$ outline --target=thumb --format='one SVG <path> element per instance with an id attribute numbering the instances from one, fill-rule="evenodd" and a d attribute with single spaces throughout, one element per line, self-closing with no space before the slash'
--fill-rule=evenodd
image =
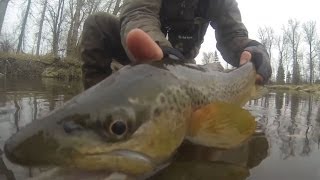
<path id="1" fill-rule="evenodd" d="M 252 59 L 252 56 L 250 52 L 249 51 L 246 51 L 242 52 L 242 53 L 240 57 L 240 63 L 239 64 L 240 66 L 248 62 Z"/>
<path id="2" fill-rule="evenodd" d="M 163 57 L 163 53 L 161 49 L 148 34 L 140 29 L 132 29 L 127 35 L 126 44 L 127 42 L 127 47 L 130 52 L 133 56 L 136 62 L 137 63 L 141 63 L 148 62 L 156 60 L 161 60 Z"/>
<path id="3" fill-rule="evenodd" d="M 252 57 L 252 55 L 249 51 L 245 51 L 241 54 L 240 58 L 240 62 L 239 64 L 240 66 L 250 61 L 251 61 Z M 262 84 L 263 80 L 262 76 L 258 74 L 256 76 L 256 84 Z"/>

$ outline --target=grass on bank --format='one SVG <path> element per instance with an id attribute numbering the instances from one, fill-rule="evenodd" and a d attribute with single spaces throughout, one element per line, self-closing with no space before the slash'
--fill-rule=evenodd
<path id="1" fill-rule="evenodd" d="M 285 85 L 269 85 L 266 87 L 272 90 L 277 90 L 294 91 L 302 91 L 310 93 L 320 93 L 320 84 L 315 84 L 309 85 L 311 84 L 296 85 L 289 84 Z"/>
<path id="2" fill-rule="evenodd" d="M 47 64 L 60 63 L 67 64 L 77 66 L 81 66 L 81 62 L 79 58 L 74 57 L 56 58 L 53 54 L 49 54 L 38 56 L 30 54 L 24 53 L 14 53 L 0 52 L 0 59 L 12 59 L 19 60 L 36 61 L 41 62 Z"/>
<path id="3" fill-rule="evenodd" d="M 0 52 L 0 61 L 3 60 L 15 61 L 14 66 L 8 67 L 8 71 L 14 71 L 14 69 L 20 69 L 19 73 L 13 73 L 17 76 L 26 75 L 39 76 L 44 77 L 62 79 L 81 79 L 82 75 L 81 68 L 81 61 L 77 58 L 71 57 L 61 58 L 57 58 L 50 54 L 45 55 L 41 56 L 36 56 L 31 54 L 19 53 L 20 54 L 12 53 L 8 53 Z M 29 62 L 28 63 L 28 67 L 25 67 L 25 61 Z M 39 66 L 39 63 L 45 65 L 43 66 Z M 36 71 L 37 73 L 33 72 Z"/>
<path id="4" fill-rule="evenodd" d="M 32 61 L 42 62 L 42 63 L 46 64 L 46 69 L 42 72 L 41 76 L 44 77 L 64 79 L 79 79 L 82 77 L 81 73 L 81 62 L 79 58 L 71 57 L 67 57 L 62 59 L 56 58 L 51 54 L 44 55 L 40 56 L 36 56 L 31 54 L 21 53 L 18 54 L 14 53 L 10 53 L 0 52 L 0 60 L 9 59 Z M 271 90 L 297 91 L 300 91 L 312 93 L 320 93 L 320 84 L 316 84 L 310 85 L 309 84 L 299 85 L 286 84 L 284 85 L 267 85 L 267 88 Z"/>

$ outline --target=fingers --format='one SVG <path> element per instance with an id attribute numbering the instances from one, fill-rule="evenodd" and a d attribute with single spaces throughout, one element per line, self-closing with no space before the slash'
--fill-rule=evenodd
<path id="1" fill-rule="evenodd" d="M 240 66 L 250 61 L 251 61 L 252 55 L 250 52 L 246 51 L 245 51 L 241 54 L 240 59 Z M 263 77 L 261 75 L 257 74 L 256 77 L 256 84 L 262 84 L 263 82 Z"/>
<path id="2" fill-rule="evenodd" d="M 240 59 L 240 66 L 250 61 L 252 57 L 251 53 L 247 51 L 245 51 L 241 54 Z"/>
<path id="3" fill-rule="evenodd" d="M 256 77 L 256 84 L 263 84 L 263 77 L 261 75 L 257 74 Z"/>
<path id="4" fill-rule="evenodd" d="M 143 63 L 152 61 L 157 60 L 161 60 L 163 57 L 163 53 L 161 49 L 151 38 L 148 34 L 143 31 L 139 29 L 133 29 L 128 33 L 126 41 L 128 50 L 129 50 L 134 57 L 137 64 L 138 63 Z"/>

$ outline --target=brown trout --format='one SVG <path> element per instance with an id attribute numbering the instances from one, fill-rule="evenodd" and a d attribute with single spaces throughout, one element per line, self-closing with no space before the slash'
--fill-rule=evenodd
<path id="1" fill-rule="evenodd" d="M 230 72 L 220 72 L 213 64 L 203 65 L 183 64 L 169 60 L 144 64 L 126 66 L 96 85 L 73 98 L 62 107 L 31 123 L 7 140 L 4 150 L 9 160 L 22 165 L 31 166 L 56 166 L 96 171 L 107 170 L 137 175 L 150 172 L 168 160 L 185 139 L 197 144 L 211 147 L 228 148 L 238 145 L 245 140 L 254 132 L 255 126 L 254 118 L 246 111 L 240 108 L 252 97 L 256 90 L 255 79 L 256 73 L 252 63 L 248 63 Z"/>

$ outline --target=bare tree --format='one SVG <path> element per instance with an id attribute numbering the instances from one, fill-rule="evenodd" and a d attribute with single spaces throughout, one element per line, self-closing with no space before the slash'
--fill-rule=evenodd
<path id="1" fill-rule="evenodd" d="M 100 10 L 100 7 L 103 0 L 87 0 L 87 2 L 85 4 L 85 17 Z"/>
<path id="2" fill-rule="evenodd" d="M 208 64 L 214 62 L 214 54 L 215 53 L 211 52 L 206 53 L 208 52 L 203 52 L 203 56 L 202 61 L 203 64 Z"/>
<path id="3" fill-rule="evenodd" d="M 17 52 L 18 53 L 22 52 L 22 46 L 25 36 L 25 32 L 27 24 L 27 22 L 30 10 L 31 4 L 31 0 L 28 0 L 27 2 L 27 6 L 24 17 L 23 17 L 22 21 L 21 30 L 18 41 Z"/>
<path id="4" fill-rule="evenodd" d="M 120 11 L 122 4 L 123 1 L 121 0 L 109 0 L 102 6 L 102 10 L 107 12 L 108 13 L 115 15 L 119 15 L 118 14 Z"/>
<path id="5" fill-rule="evenodd" d="M 52 52 L 55 57 L 58 57 L 59 45 L 61 33 L 62 29 L 61 30 L 62 23 L 63 23 L 65 19 L 64 20 L 65 15 L 64 10 L 65 4 L 65 0 L 58 0 L 58 3 L 53 5 L 49 4 L 48 5 L 49 17 L 48 19 L 51 26 L 52 36 Z"/>
<path id="6" fill-rule="evenodd" d="M 0 0 L 0 35 L 1 33 L 2 28 L 4 20 L 4 19 L 6 12 L 8 4 L 10 0 Z"/>
<path id="7" fill-rule="evenodd" d="M 300 23 L 296 20 L 292 20 L 291 18 L 288 22 L 288 27 L 284 30 L 285 32 L 285 34 L 289 41 L 291 48 L 292 58 L 293 62 L 292 77 L 292 83 L 295 84 L 299 84 L 300 82 L 300 66 L 298 60 L 298 51 L 301 37 L 299 31 L 299 25 Z"/>
<path id="8" fill-rule="evenodd" d="M 270 58 L 272 57 L 272 48 L 275 41 L 275 35 L 274 31 L 272 27 L 267 27 L 261 28 L 261 26 L 258 30 L 258 35 L 259 39 L 264 46 L 266 47 L 269 54 Z"/>
<path id="9" fill-rule="evenodd" d="M 320 41 L 319 39 L 316 43 L 316 53 L 318 58 L 317 59 L 319 63 L 320 61 Z M 316 81 L 320 81 L 320 66 L 318 62 L 318 70 L 317 68 L 318 72 L 318 80 Z"/>
<path id="10" fill-rule="evenodd" d="M 285 82 L 285 75 L 284 64 L 284 60 L 286 60 L 287 56 L 287 42 L 288 42 L 285 36 L 279 36 L 276 40 L 276 42 L 277 48 L 279 52 L 278 59 L 279 57 L 279 62 L 278 69 L 277 71 L 276 82 L 280 84 L 284 84 Z"/>
<path id="11" fill-rule="evenodd" d="M 317 55 L 315 51 L 316 51 L 315 46 L 316 48 L 316 22 L 314 21 L 309 21 L 305 23 L 304 22 L 303 27 L 305 35 L 304 39 L 308 45 L 309 71 L 309 82 L 311 85 L 314 81 L 314 60 Z"/>
<path id="12" fill-rule="evenodd" d="M 75 54 L 77 44 L 79 33 L 79 29 L 81 24 L 83 20 L 81 17 L 82 10 L 84 6 L 85 2 L 84 0 L 76 0 L 76 2 L 73 1 L 75 0 L 69 0 L 70 14 L 71 19 L 70 23 L 70 27 L 68 32 L 67 43 L 67 56 L 71 56 Z"/>
<path id="13" fill-rule="evenodd" d="M 122 0 L 116 0 L 115 2 L 115 6 L 113 10 L 113 13 L 111 14 L 116 15 L 119 13 L 121 6 L 120 7 Z"/>
<path id="14" fill-rule="evenodd" d="M 114 0 L 110 0 L 110 2 L 109 0 L 107 4 L 105 4 L 104 9 L 106 9 L 106 12 L 110 13 L 112 8 L 112 3 L 113 5 Z"/>
<path id="15" fill-rule="evenodd" d="M 100 11 L 106 12 L 112 14 L 116 6 L 116 0 L 86 0 L 85 7 L 86 16 L 94 13 Z M 119 5 L 119 10 L 117 11 L 120 11 L 122 3 L 122 0 L 120 0 Z"/>
<path id="16" fill-rule="evenodd" d="M 265 26 L 264 28 L 260 27 L 258 30 L 258 36 L 261 43 L 265 46 L 270 57 L 270 62 L 272 66 L 272 71 L 275 72 L 276 72 L 276 68 L 275 70 L 276 65 L 274 61 L 273 62 L 272 53 L 272 49 L 274 45 L 275 39 L 275 35 L 274 31 L 272 27 L 269 27 Z M 271 79 L 275 78 L 276 73 L 273 73 L 273 78 Z"/>
<path id="17" fill-rule="evenodd" d="M 41 15 L 39 23 L 39 29 L 37 37 L 36 53 L 37 56 L 39 56 L 40 50 L 41 41 L 42 37 L 43 26 L 45 18 L 46 11 L 48 2 L 48 0 L 44 0 L 43 4 L 42 9 Z"/>

